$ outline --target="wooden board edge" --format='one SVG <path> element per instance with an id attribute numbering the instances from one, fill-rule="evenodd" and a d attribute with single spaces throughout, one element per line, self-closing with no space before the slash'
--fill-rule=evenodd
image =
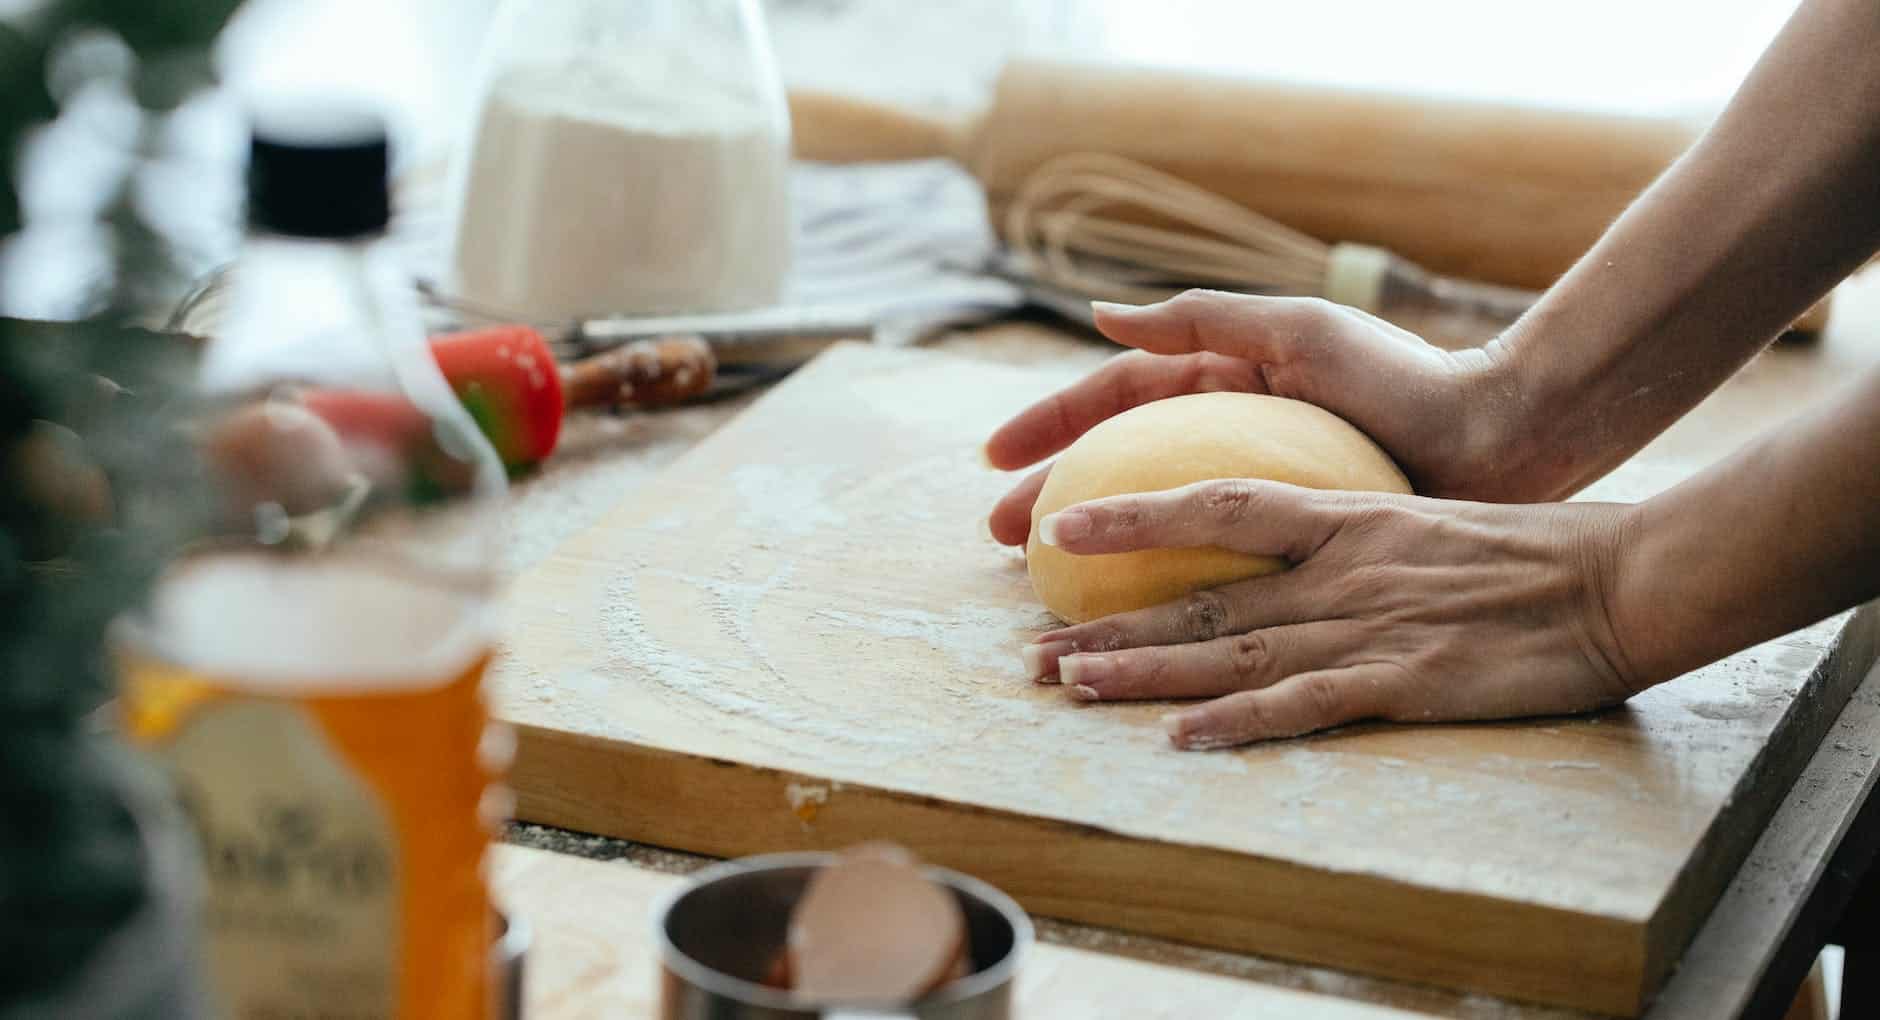
<path id="1" fill-rule="evenodd" d="M 1092 827 L 1019 815 L 874 787 L 836 783 L 779 770 L 517 724 L 517 818 L 720 857 L 805 849 L 830 849 L 882 837 L 897 839 L 931 862 L 970 873 L 999 886 L 1036 914 L 1436 986 L 1624 1016 L 1637 1016 L 1647 963 L 1642 922 L 1425 888 L 1379 877 L 1341 874 L 1209 848 L 1138 839 Z M 682 802 L 706 789 L 730 822 L 720 824 Z"/>
<path id="2" fill-rule="evenodd" d="M 1656 997 L 1721 895 L 1733 879 L 1785 797 L 1812 758 L 1810 750 L 1820 744 L 1867 675 L 1880 661 L 1880 600 L 1859 607 L 1837 634 L 1834 643 L 1804 685 L 1815 693 L 1794 699 L 1786 709 L 1787 718 L 1750 764 L 1741 782 L 1768 783 L 1782 795 L 1764 798 L 1734 796 L 1721 808 L 1702 840 L 1714 847 L 1700 865 L 1683 870 L 1668 890 L 1645 928 L 1643 981 L 1634 1010 L 1640 1012 Z"/>

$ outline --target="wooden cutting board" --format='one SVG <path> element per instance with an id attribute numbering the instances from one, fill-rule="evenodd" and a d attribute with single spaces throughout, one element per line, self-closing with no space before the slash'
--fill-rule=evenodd
<path id="1" fill-rule="evenodd" d="M 1034 912 L 1410 980 L 1633 1016 L 1647 1002 L 1874 655 L 1876 613 L 1840 617 L 1741 654 L 1596 717 L 1433 727 L 1368 726 L 1228 752 L 1178 753 L 1166 747 L 1157 704 L 1082 706 L 1022 679 L 1017 645 L 1050 621 L 1031 596 L 1021 557 L 984 535 L 983 512 L 1011 480 L 981 466 L 976 446 L 998 421 L 1063 382 L 1064 374 L 1004 367 L 933 353 L 844 345 L 825 354 L 518 580 L 493 689 L 497 714 L 516 725 L 520 748 L 513 776 L 520 818 L 717 855 L 828 847 L 884 836 L 1003 887 Z M 1676 481 L 1690 465 L 1657 458 L 1625 466 L 1589 495 L 1636 500 Z"/>
<path id="2" fill-rule="evenodd" d="M 532 937 L 525 963 L 524 1015 L 532 1020 L 614 1020 L 656 1016 L 659 968 L 650 930 L 655 903 L 685 880 L 616 863 L 603 863 L 518 847 L 498 847 L 494 858 L 493 882 L 499 902 L 529 925 Z M 1416 1020 L 1424 1014 L 1086 951 L 1036 944 L 1021 968 L 1014 994 L 1015 1014 L 1028 1020 L 1176 1020 L 1201 1016 L 1221 1020 Z"/>

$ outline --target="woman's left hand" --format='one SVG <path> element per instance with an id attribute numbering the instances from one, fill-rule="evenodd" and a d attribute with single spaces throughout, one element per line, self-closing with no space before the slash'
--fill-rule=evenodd
<path id="1" fill-rule="evenodd" d="M 1180 749 L 1213 748 L 1296 735 L 1370 718 L 1404 721 L 1466 720 L 1581 712 L 1619 703 L 1644 686 L 1629 666 L 1608 605 L 1629 506 L 1592 503 L 1501 505 L 1301 488 L 1268 481 L 1228 480 L 1079 503 L 1041 521 L 1042 540 L 1075 554 L 1105 554 L 1161 547 L 1215 546 L 1289 559 L 1292 569 L 1192 594 L 1182 600 L 1044 633 L 1024 650 L 1031 677 L 1044 683 L 1059 679 L 1084 701 L 1213 698 L 1167 717 L 1170 739 Z"/>

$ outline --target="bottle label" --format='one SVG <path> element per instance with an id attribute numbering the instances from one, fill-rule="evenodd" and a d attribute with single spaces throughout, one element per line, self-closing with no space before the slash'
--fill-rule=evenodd
<path id="1" fill-rule="evenodd" d="M 219 1015 L 242 1020 L 297 1020 L 314 1017 L 350 1020 L 386 1020 L 396 1015 L 400 884 L 396 829 L 373 789 L 330 744 L 316 719 L 294 701 L 214 699 L 197 707 L 161 748 L 199 835 L 207 889 L 204 924 Z"/>

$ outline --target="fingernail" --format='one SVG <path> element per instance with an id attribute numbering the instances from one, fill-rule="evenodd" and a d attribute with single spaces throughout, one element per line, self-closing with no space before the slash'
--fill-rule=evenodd
<path id="1" fill-rule="evenodd" d="M 978 448 L 978 456 L 982 466 L 988 469 L 998 470 L 990 455 L 989 448 L 989 444 L 981 444 Z"/>
<path id="2" fill-rule="evenodd" d="M 1072 686 L 1071 691 L 1074 696 L 1079 699 L 1085 701 L 1095 701 L 1099 700 L 1099 694 L 1095 689 L 1087 685 L 1080 684 Z"/>
<path id="3" fill-rule="evenodd" d="M 1111 674 L 1112 664 L 1107 656 L 1086 654 L 1067 654 L 1060 657 L 1057 664 L 1060 682 L 1075 687 L 1082 687 L 1094 690 L 1096 685 L 1100 684 Z"/>
<path id="4" fill-rule="evenodd" d="M 1072 510 L 1053 513 L 1043 518 L 1039 525 L 1041 542 L 1057 548 L 1067 541 L 1076 541 L 1088 536 L 1092 529 L 1092 523 L 1088 515 L 1082 511 Z"/>
<path id="5" fill-rule="evenodd" d="M 1127 315 L 1137 310 L 1140 306 L 1130 305 L 1105 301 L 1093 301 L 1091 303 L 1092 310 L 1096 313 L 1104 315 Z"/>
<path id="6" fill-rule="evenodd" d="M 1021 647 L 1021 654 L 1029 679 L 1039 683 L 1059 683 L 1060 658 L 1072 652 L 1075 648 L 1069 642 L 1054 642 L 1046 644 L 1030 644 Z"/>
<path id="7" fill-rule="evenodd" d="M 1171 713 L 1161 717 L 1171 743 L 1175 748 L 1186 751 L 1206 751 L 1233 748 L 1244 742 L 1242 738 L 1216 733 L 1211 734 L 1203 731 L 1200 724 L 1193 721 L 1199 717 L 1192 713 Z"/>
<path id="8" fill-rule="evenodd" d="M 1178 748 L 1185 747 L 1184 718 L 1184 713 L 1166 713 L 1160 718 L 1172 746 Z"/>

